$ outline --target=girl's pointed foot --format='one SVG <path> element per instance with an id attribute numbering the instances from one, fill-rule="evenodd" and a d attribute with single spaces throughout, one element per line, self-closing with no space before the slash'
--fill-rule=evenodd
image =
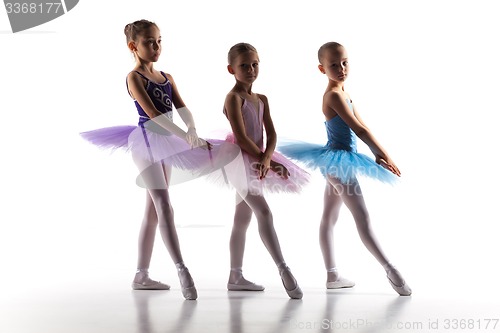
<path id="1" fill-rule="evenodd" d="M 293 276 L 291 272 L 289 267 L 285 265 L 281 265 L 279 269 L 280 276 L 285 289 L 289 297 L 293 299 L 302 299 L 303 295 L 303 293 L 296 280 Z M 293 281 L 293 286 L 290 286 L 290 283 L 285 282 L 290 280 Z"/>
<path id="2" fill-rule="evenodd" d="M 194 282 L 187 267 L 182 264 L 177 266 L 178 274 L 181 286 L 181 290 L 183 295 L 186 300 L 196 300 L 197 298 L 197 291 L 195 287 Z"/>
<path id="3" fill-rule="evenodd" d="M 390 264 L 388 264 L 384 266 L 384 267 L 386 271 L 388 280 L 393 289 L 401 296 L 409 296 L 413 293 L 412 292 L 411 288 L 407 285 L 401 274 L 395 267 Z"/>

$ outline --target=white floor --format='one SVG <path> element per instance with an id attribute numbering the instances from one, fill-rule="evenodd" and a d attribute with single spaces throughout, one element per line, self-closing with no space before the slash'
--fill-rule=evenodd
<path id="1" fill-rule="evenodd" d="M 0 330 L 7 333 L 34 332 L 60 333 L 118 332 L 122 333 L 133 332 L 149 333 L 158 332 L 216 332 L 220 333 L 253 332 L 446 332 L 454 331 L 491 332 L 500 330 L 499 316 L 500 303 L 477 298 L 462 298 L 459 293 L 455 298 L 443 298 L 439 295 L 424 295 L 419 292 L 410 297 L 400 297 L 386 289 L 382 292 L 364 291 L 361 287 L 348 290 L 329 291 L 319 288 L 304 288 L 305 297 L 301 300 L 289 300 L 281 288 L 274 286 L 263 292 L 227 292 L 223 287 L 199 289 L 199 299 L 195 301 L 183 301 L 179 288 L 174 286 L 171 291 L 131 291 L 124 286 L 106 283 L 92 287 L 50 289 L 27 292 L 30 288 L 12 284 L 9 298 L 2 297 L 1 304 Z"/>
<path id="2" fill-rule="evenodd" d="M 408 237 L 403 248 L 394 236 L 391 242 L 384 242 L 414 291 L 412 297 L 399 297 L 391 288 L 385 277 L 383 270 L 357 240 L 353 227 L 344 222 L 345 229 L 339 229 L 346 237 L 340 237 L 338 258 L 345 276 L 357 282 L 355 288 L 333 291 L 324 290 L 325 275 L 319 250 L 313 240 L 313 229 L 310 236 L 302 231 L 303 238 L 312 239 L 299 245 L 283 241 L 282 248 L 289 264 L 304 292 L 303 300 L 290 300 L 284 290 L 275 267 L 260 240 L 254 223 L 249 229 L 245 259 L 245 273 L 248 278 L 266 286 L 265 292 L 228 292 L 225 288 L 228 270 L 227 242 L 230 226 L 178 227 L 183 254 L 197 285 L 199 297 L 197 301 L 185 301 L 181 294 L 175 270 L 161 241 L 156 242 L 150 276 L 172 285 L 171 291 L 131 291 L 130 284 L 134 273 L 135 251 L 133 246 L 136 236 L 134 232 L 117 234 L 108 228 L 86 230 L 82 227 L 73 231 L 80 236 L 61 243 L 54 238 L 46 245 L 35 243 L 29 251 L 21 252 L 11 243 L 10 250 L 18 250 L 15 256 L 3 250 L 6 265 L 0 277 L 3 289 L 0 295 L 0 333 L 92 333 L 215 332 L 219 333 L 292 332 L 500 332 L 500 289 L 496 283 L 499 277 L 497 270 L 486 258 L 495 252 L 487 251 L 469 261 L 450 258 L 445 246 L 440 253 L 435 244 L 431 253 L 424 252 L 432 243 L 427 240 L 422 248 L 416 247 L 422 242 Z M 297 239 L 295 233 L 283 233 L 283 240 Z M 476 245 L 475 255 L 481 253 Z"/>

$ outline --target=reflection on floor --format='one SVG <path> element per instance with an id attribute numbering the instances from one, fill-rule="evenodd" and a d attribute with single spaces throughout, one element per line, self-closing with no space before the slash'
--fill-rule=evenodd
<path id="1" fill-rule="evenodd" d="M 200 289 L 198 301 L 184 301 L 178 288 L 167 291 L 133 291 L 122 288 L 88 289 L 73 291 L 40 291 L 36 294 L 26 295 L 20 290 L 18 294 L 11 292 L 12 298 L 0 300 L 0 331 L 8 333 L 28 332 L 53 333 L 94 333 L 131 332 L 137 333 L 172 332 L 262 333 L 301 332 L 405 332 L 500 331 L 498 303 L 479 299 L 443 299 L 416 294 L 410 297 L 402 297 L 389 293 L 369 293 L 355 289 L 330 291 L 322 289 L 304 289 L 304 299 L 291 301 L 280 288 L 270 288 L 263 292 L 229 292 L 223 289 Z"/>

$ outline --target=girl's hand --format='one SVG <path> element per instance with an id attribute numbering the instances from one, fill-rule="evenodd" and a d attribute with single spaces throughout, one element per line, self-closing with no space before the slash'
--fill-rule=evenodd
<path id="1" fill-rule="evenodd" d="M 400 177 L 401 176 L 401 172 L 391 159 L 388 157 L 385 159 L 378 155 L 376 157 L 376 163 L 380 165 L 394 174 Z"/>
<path id="2" fill-rule="evenodd" d="M 198 138 L 193 143 L 191 146 L 193 148 L 199 148 L 211 150 L 212 148 L 212 144 L 204 139 Z"/>
<path id="3" fill-rule="evenodd" d="M 185 139 L 187 142 L 191 147 L 192 148 L 194 148 L 195 143 L 199 140 L 198 136 L 196 132 L 196 129 L 192 127 L 190 127 L 187 132 L 186 135 Z"/>
<path id="4" fill-rule="evenodd" d="M 268 172 L 271 167 L 271 159 L 267 157 L 264 157 L 259 161 L 258 166 L 259 179 L 261 179 L 265 178 Z"/>
<path id="5" fill-rule="evenodd" d="M 203 139 L 199 138 L 196 132 L 195 128 L 190 127 L 187 132 L 185 137 L 187 142 L 191 147 L 192 149 L 200 147 L 201 148 L 211 150 L 212 148 L 212 144 Z"/>
<path id="6" fill-rule="evenodd" d="M 271 170 L 278 174 L 281 178 L 286 179 L 290 176 L 290 172 L 289 171 L 283 164 L 276 162 L 272 161 L 271 164 Z"/>

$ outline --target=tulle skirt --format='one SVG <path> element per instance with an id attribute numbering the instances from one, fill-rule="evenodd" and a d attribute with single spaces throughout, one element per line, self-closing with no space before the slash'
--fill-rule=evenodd
<path id="1" fill-rule="evenodd" d="M 236 189 L 237 193 L 243 198 L 248 194 L 255 195 L 262 195 L 267 192 L 270 193 L 298 193 L 310 181 L 310 174 L 282 155 L 276 152 L 273 153 L 272 160 L 281 164 L 287 169 L 289 174 L 288 178 L 284 178 L 275 171 L 269 170 L 265 178 L 259 180 L 259 161 L 242 150 L 240 154 L 228 164 L 218 170 L 220 172 L 214 172 L 209 175 L 209 180 L 218 185 L 224 185 Z M 225 142 L 238 147 L 235 142 L 234 135 L 231 133 L 227 135 Z"/>
<path id="2" fill-rule="evenodd" d="M 152 189 L 165 187 L 207 175 L 222 168 L 240 155 L 240 148 L 223 140 L 207 139 L 212 145 L 212 150 L 205 147 L 191 148 L 186 141 L 170 133 L 152 121 L 148 121 L 142 126 L 114 126 L 80 133 L 84 139 L 102 149 L 114 150 L 122 149 L 131 153 L 140 173 L 137 179 L 137 185 Z M 158 170 L 169 169 L 168 181 L 163 174 L 158 174 Z"/>
<path id="3" fill-rule="evenodd" d="M 363 176 L 378 180 L 385 183 L 392 184 L 396 183 L 399 179 L 395 175 L 375 162 L 373 159 L 363 154 L 352 151 L 333 149 L 327 146 L 303 142 L 288 142 L 279 145 L 278 150 L 284 155 L 293 160 L 299 161 L 309 168 L 314 169 L 319 169 L 324 176 L 332 176 L 340 180 L 342 183 L 347 184 L 355 182 L 358 176 Z"/>

